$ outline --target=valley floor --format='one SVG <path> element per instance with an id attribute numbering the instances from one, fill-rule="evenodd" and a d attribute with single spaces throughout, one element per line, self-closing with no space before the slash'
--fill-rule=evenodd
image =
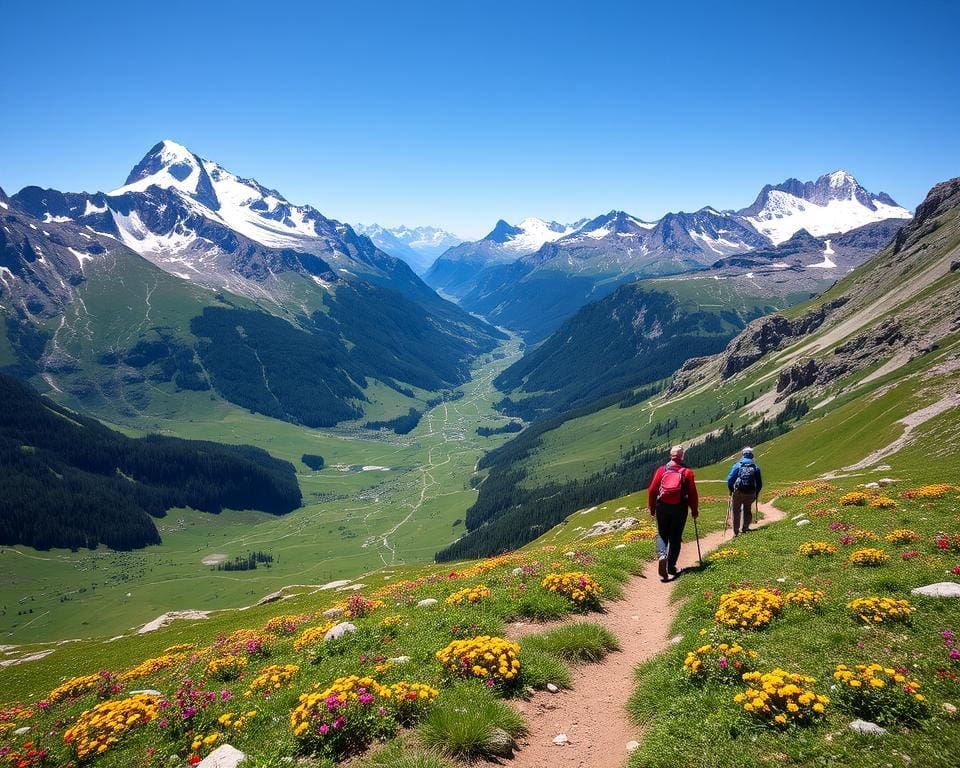
<path id="1" fill-rule="evenodd" d="M 160 431 L 180 437 L 255 444 L 297 465 L 305 506 L 281 518 L 257 512 L 229 511 L 214 516 L 189 510 L 173 510 L 156 522 L 163 544 L 131 552 L 54 550 L 43 553 L 23 547 L 0 548 L 0 565 L 5 577 L 0 588 L 0 641 L 14 644 L 123 633 L 170 610 L 240 608 L 290 584 L 323 584 L 337 579 L 354 578 L 380 568 L 431 562 L 435 552 L 462 533 L 464 514 L 477 495 L 468 483 L 479 457 L 511 436 L 479 437 L 476 427 L 506 423 L 491 407 L 499 395 L 491 381 L 520 354 L 517 341 L 509 341 L 474 370 L 472 379 L 461 387 L 465 396 L 430 408 L 414 431 L 404 436 L 357 429 L 311 430 L 232 409 L 216 418 L 157 423 Z M 274 556 L 273 564 L 250 571 L 216 571 L 213 563 L 259 551 Z M 302 453 L 322 453 L 327 468 L 313 473 L 299 463 Z"/>

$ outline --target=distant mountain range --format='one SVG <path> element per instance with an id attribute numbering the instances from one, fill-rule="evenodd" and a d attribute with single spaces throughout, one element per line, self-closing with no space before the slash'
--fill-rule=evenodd
<path id="1" fill-rule="evenodd" d="M 441 254 L 462 242 L 462 238 L 436 227 L 424 226 L 409 228 L 403 225 L 389 229 L 376 224 L 368 225 L 358 224 L 353 227 L 357 233 L 369 237 L 376 246 L 385 252 L 405 261 L 418 275 L 422 275 Z"/>
<path id="2" fill-rule="evenodd" d="M 765 186 L 752 205 L 739 211 L 723 211 L 707 206 L 693 213 L 669 213 L 652 223 L 617 210 L 567 227 L 554 224 L 515 228 L 502 221 L 483 240 L 459 245 L 443 254 L 424 275 L 425 281 L 443 294 L 457 299 L 464 308 L 521 333 L 532 343 L 541 340 L 579 307 L 609 293 L 619 285 L 641 277 L 661 276 L 710 269 L 720 260 L 762 251 L 768 254 L 802 231 L 811 238 L 801 260 L 796 242 L 791 245 L 793 273 L 816 266 L 821 286 L 842 276 L 840 270 L 855 260 L 847 258 L 845 265 L 826 259 L 827 239 L 839 243 L 837 235 L 876 224 L 886 234 L 892 221 L 901 223 L 912 215 L 885 194 L 871 194 L 845 171 L 836 171 L 810 183 L 791 179 L 777 186 Z M 525 237 L 527 231 L 550 233 L 546 238 Z M 513 233 L 515 229 L 523 229 L 524 237 Z M 509 248 L 514 242 L 527 247 Z"/>
<path id="3" fill-rule="evenodd" d="M 215 390 L 224 398 L 254 411 L 311 426 L 326 426 L 363 416 L 369 378 L 385 383 L 401 396 L 400 416 L 435 393 L 466 381 L 473 357 L 492 348 L 501 333 L 438 296 L 402 261 L 378 249 L 369 238 L 307 206 L 294 205 L 276 191 L 238 176 L 172 141 L 156 144 L 130 173 L 124 185 L 109 193 L 73 193 L 28 186 L 8 199 L 0 190 L 0 368 L 38 381 L 89 408 L 119 409 L 132 413 L 148 407 L 154 391 Z"/>

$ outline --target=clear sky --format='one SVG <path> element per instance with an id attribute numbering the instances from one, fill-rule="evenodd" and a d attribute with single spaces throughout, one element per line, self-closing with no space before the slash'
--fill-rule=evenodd
<path id="1" fill-rule="evenodd" d="M 886 191 L 905 207 L 914 208 L 934 183 L 960 174 L 960 4 L 945 1 L 663 2 L 364 2 L 136 2 L 0 0 L 3 58 L 0 68 L 0 184 L 9 194 L 30 183 L 70 191 L 114 189 L 149 148 L 163 137 L 173 139 L 242 176 L 253 177 L 297 203 L 310 203 L 329 217 L 351 222 L 442 226 L 464 237 L 482 236 L 501 217 L 513 222 L 530 215 L 569 221 L 619 208 L 649 220 L 669 211 L 750 205 L 762 185 L 845 168 L 872 192 Z"/>

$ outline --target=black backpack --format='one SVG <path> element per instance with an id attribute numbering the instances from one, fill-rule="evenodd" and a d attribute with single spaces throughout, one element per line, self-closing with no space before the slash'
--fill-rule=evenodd
<path id="1" fill-rule="evenodd" d="M 755 463 L 746 463 L 740 465 L 737 477 L 734 483 L 734 489 L 739 491 L 748 492 L 752 492 L 756 491 L 758 469 Z"/>

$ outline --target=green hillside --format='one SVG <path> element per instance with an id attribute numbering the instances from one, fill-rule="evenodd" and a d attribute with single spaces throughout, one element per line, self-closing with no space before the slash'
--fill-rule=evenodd
<path id="1" fill-rule="evenodd" d="M 802 479 L 823 473 L 862 474 L 893 463 L 893 455 L 908 449 L 916 456 L 919 439 L 937 433 L 946 442 L 930 449 L 943 454 L 948 467 L 957 460 L 944 446 L 957 440 L 955 379 L 959 368 L 960 320 L 955 309 L 960 303 L 960 183 L 953 181 L 936 188 L 895 242 L 828 292 L 781 315 L 755 320 L 717 356 L 687 361 L 663 393 L 631 406 L 629 398 L 601 408 L 587 406 L 536 426 L 484 460 L 478 500 L 467 516 L 470 533 L 438 557 L 483 556 L 527 542 L 580 506 L 595 503 L 610 489 L 622 494 L 643 486 L 672 443 L 691 446 L 689 458 L 697 467 L 712 464 L 722 436 L 731 462 L 743 444 L 772 440 L 757 451 L 771 478 Z M 567 367 L 578 369 L 575 349 L 567 354 Z M 722 468 L 706 470 L 706 478 L 720 479 Z M 782 426 L 794 428 L 790 434 L 773 441 Z M 697 459 L 700 444 L 710 448 Z"/>

